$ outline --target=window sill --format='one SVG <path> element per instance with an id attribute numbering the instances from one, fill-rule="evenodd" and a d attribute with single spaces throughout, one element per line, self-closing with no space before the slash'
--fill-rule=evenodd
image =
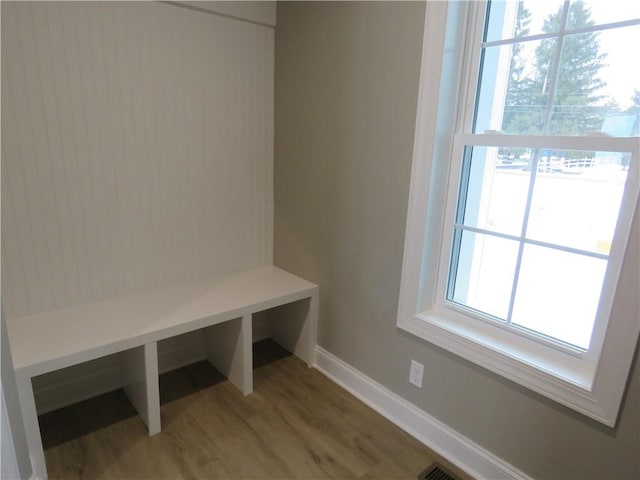
<path id="1" fill-rule="evenodd" d="M 596 372 L 596 368 L 577 357 L 473 319 L 442 307 L 435 307 L 398 323 L 398 327 L 407 332 L 480 366 L 607 425 L 612 425 L 612 420 L 602 409 L 592 391 L 592 387 Z"/>

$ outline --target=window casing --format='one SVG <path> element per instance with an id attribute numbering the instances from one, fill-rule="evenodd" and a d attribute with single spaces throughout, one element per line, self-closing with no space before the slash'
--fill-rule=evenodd
<path id="1" fill-rule="evenodd" d="M 638 197 L 638 138 L 619 138 L 570 132 L 566 135 L 549 121 L 541 123 L 533 134 L 501 134 L 493 130 L 504 130 L 501 115 L 496 115 L 495 101 L 482 97 L 488 72 L 481 70 L 483 53 L 494 46 L 554 39 L 559 60 L 563 38 L 573 33 L 561 27 L 555 34 L 537 33 L 529 38 L 490 39 L 485 16 L 486 4 L 472 2 L 428 3 L 427 8 L 421 81 L 398 323 L 398 327 L 489 369 L 606 424 L 614 426 L 639 329 L 637 298 L 627 294 L 616 295 L 623 262 L 633 261 L 635 253 L 628 249 Z M 590 161 L 575 155 L 564 160 L 568 168 L 591 166 L 599 152 L 610 152 L 628 159 L 613 234 L 591 247 L 527 235 L 537 178 L 553 177 L 541 167 L 544 152 L 590 152 Z M 540 252 L 557 254 L 576 264 L 594 265 L 604 276 L 589 291 L 593 328 L 589 325 L 581 335 L 553 331 L 558 322 L 547 322 L 548 331 L 522 321 L 514 322 L 514 312 L 522 312 L 536 306 L 531 298 L 516 308 L 518 271 L 539 264 Z M 524 197 L 524 211 L 515 231 L 503 230 L 465 220 L 469 209 L 463 200 L 469 189 L 469 161 L 472 151 L 493 151 L 493 167 L 480 169 L 480 178 L 494 169 L 498 151 L 530 151 L 528 167 L 519 173 L 528 185 Z M 456 296 L 456 290 L 463 291 L 470 278 L 457 279 L 462 263 L 473 263 L 473 254 L 462 259 L 461 250 L 477 250 L 478 240 L 464 242 L 464 235 L 482 236 L 500 244 L 493 249 L 502 256 L 510 243 L 515 259 L 510 289 L 501 305 L 490 298 L 482 307 Z M 638 20 L 625 20 L 604 26 L 581 28 L 580 34 L 638 25 Z M 543 115 L 549 120 L 562 107 L 549 102 Z M 494 68 L 503 68 L 508 58 L 495 58 Z M 437 82 L 431 74 L 437 64 L 443 65 Z M 567 22 L 569 3 L 563 4 L 563 22 Z M 477 197 L 468 200 L 473 210 L 480 202 Z M 505 82 L 493 90 L 504 95 Z M 537 275 L 529 275 L 528 284 L 535 284 Z M 500 288 L 485 288 L 490 297 Z M 547 89 L 553 99 L 554 82 Z M 548 281 L 561 285 L 553 274 Z M 562 68 L 557 60 L 550 70 Z M 615 298 L 618 315 L 612 316 Z M 552 158 L 546 158 L 546 167 L 552 166 Z M 501 216 L 509 220 L 509 211 Z M 537 258 L 530 253 L 537 249 Z"/>

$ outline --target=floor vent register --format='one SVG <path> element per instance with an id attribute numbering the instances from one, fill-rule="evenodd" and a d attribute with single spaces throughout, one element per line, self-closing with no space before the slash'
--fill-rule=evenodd
<path id="1" fill-rule="evenodd" d="M 438 464 L 433 464 L 418 475 L 418 480 L 459 480 L 451 474 Z"/>

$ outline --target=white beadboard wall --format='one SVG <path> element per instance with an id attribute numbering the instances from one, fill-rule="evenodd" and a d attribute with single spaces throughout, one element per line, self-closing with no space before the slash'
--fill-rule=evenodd
<path id="1" fill-rule="evenodd" d="M 274 33 L 273 28 L 156 2 L 2 2 L 2 304 L 8 317 L 16 317 L 272 263 L 273 221 L 273 105 Z"/>

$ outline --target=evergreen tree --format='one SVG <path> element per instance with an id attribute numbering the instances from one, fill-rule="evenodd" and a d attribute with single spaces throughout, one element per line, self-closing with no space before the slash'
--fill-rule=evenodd
<path id="1" fill-rule="evenodd" d="M 549 98 L 554 74 L 553 69 L 557 46 L 557 38 L 542 39 L 535 51 L 534 73 L 528 77 L 523 76 L 524 62 L 519 58 L 521 46 L 514 48 L 503 123 L 503 132 L 517 134 L 533 134 L 548 133 L 558 135 L 577 135 L 600 130 L 603 118 L 601 113 L 603 96 L 598 93 L 605 84 L 598 76 L 600 69 L 605 66 L 606 55 L 600 52 L 597 31 L 565 36 L 557 73 L 554 98 Z M 572 1 L 568 9 L 567 30 L 593 25 L 591 13 L 582 0 Z M 542 32 L 551 33 L 559 31 L 562 16 L 562 6 L 544 21 Z M 530 20 L 530 12 L 519 3 L 518 10 L 518 21 L 515 29 L 520 28 L 526 34 Z M 547 107 L 550 101 L 553 105 L 547 121 Z M 548 121 L 546 131 L 544 122 Z"/>
<path id="2" fill-rule="evenodd" d="M 525 73 L 526 59 L 522 57 L 522 43 L 513 43 L 511 52 L 510 65 L 502 127 L 503 132 L 513 134 L 530 133 L 530 128 L 532 116 L 532 80 Z M 529 25 L 531 20 L 531 12 L 525 7 L 524 2 L 520 0 L 517 5 L 516 24 L 514 28 L 514 37 L 523 37 L 530 33 Z M 520 158 L 527 150 L 522 148 L 512 148 L 502 147 L 499 152 L 501 156 Z"/>
<path id="3" fill-rule="evenodd" d="M 517 134 L 529 133 L 532 115 L 532 79 L 525 75 L 526 59 L 522 58 L 522 43 L 514 43 L 512 47 L 509 73 L 503 118 L 503 126 L 502 130 L 506 133 Z M 524 6 L 524 2 L 520 0 L 517 7 L 516 22 L 514 30 L 514 37 L 522 37 L 528 35 L 530 31 L 529 26 L 531 19 L 531 12 Z"/>

